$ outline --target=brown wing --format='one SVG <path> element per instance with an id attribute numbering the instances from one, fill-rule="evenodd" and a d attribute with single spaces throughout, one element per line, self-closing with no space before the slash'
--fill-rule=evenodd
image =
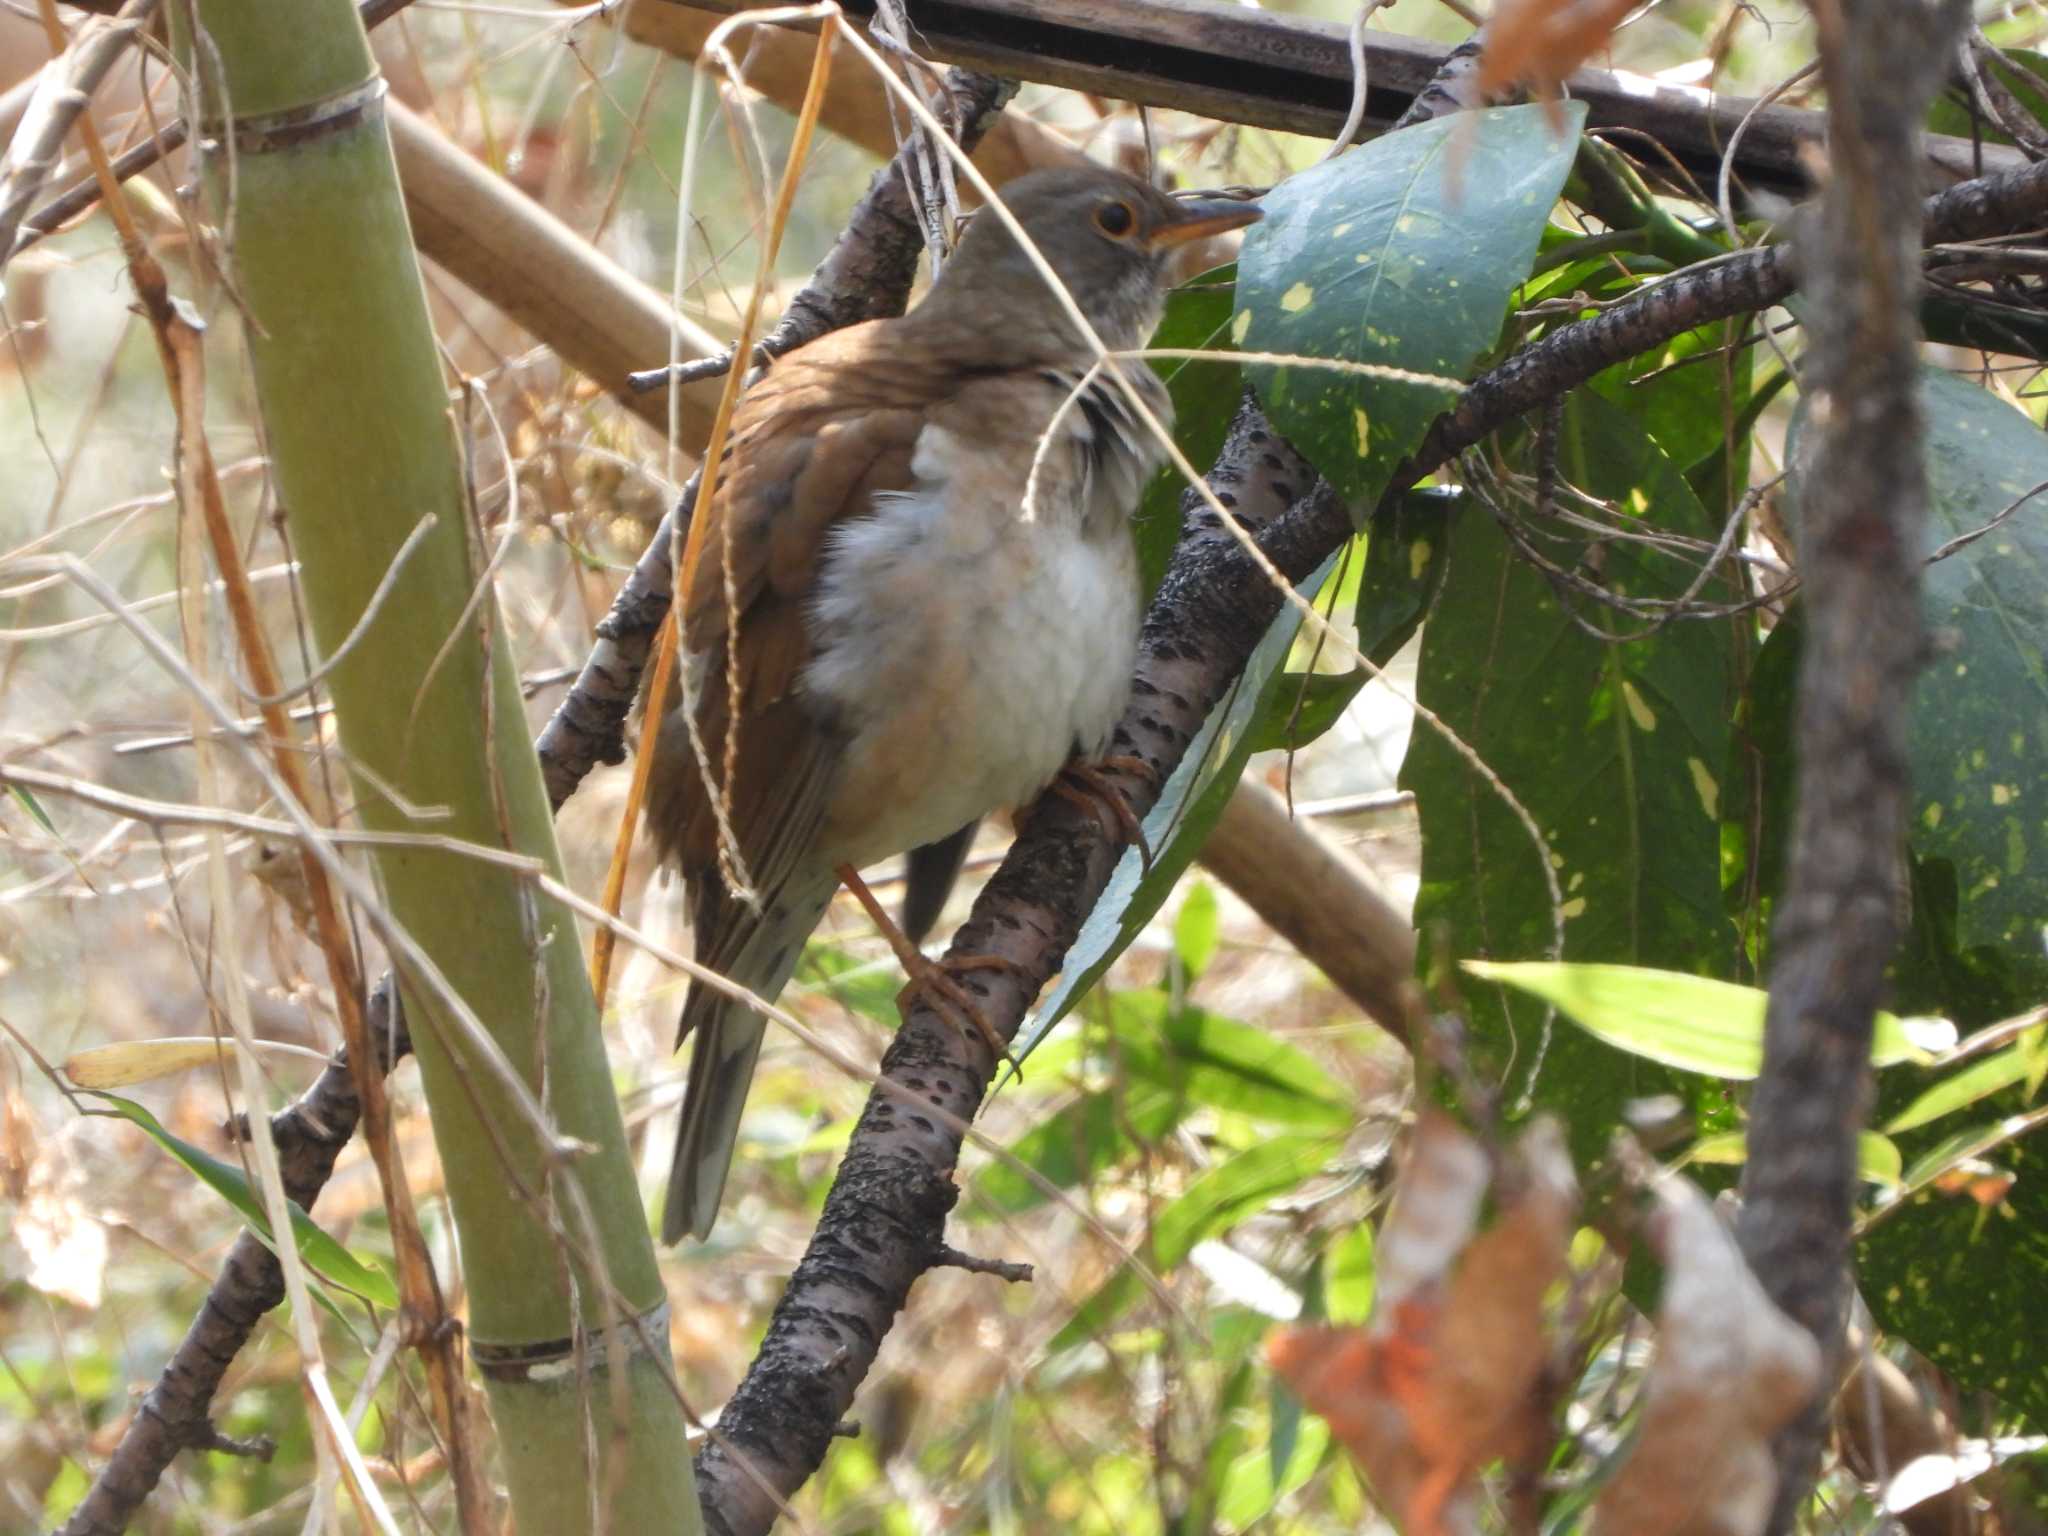
<path id="1" fill-rule="evenodd" d="M 764 894 L 777 890 L 805 852 L 829 798 L 844 734 L 840 723 L 821 718 L 796 689 L 809 649 L 805 610 L 827 533 L 839 521 L 867 514 L 876 493 L 910 486 L 910 462 L 929 400 L 941 397 L 946 383 L 933 370 L 906 363 L 891 338 L 894 322 L 882 321 L 835 332 L 777 362 L 736 411 L 713 514 L 683 612 L 683 663 L 693 667 L 698 731 L 716 780 L 722 783 L 730 694 L 729 645 L 738 670 L 738 753 L 728 797 L 731 824 L 749 875 Z M 743 941 L 719 909 L 729 905 L 717 868 L 717 821 L 680 713 L 680 687 L 674 687 L 663 711 L 647 820 L 660 853 L 676 861 L 695 888 L 699 959 L 718 965 L 718 951 Z"/>

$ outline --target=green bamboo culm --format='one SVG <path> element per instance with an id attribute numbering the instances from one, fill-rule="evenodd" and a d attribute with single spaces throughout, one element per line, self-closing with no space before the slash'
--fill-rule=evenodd
<path id="1" fill-rule="evenodd" d="M 350 0 L 199 0 L 208 49 L 175 42 L 204 93 L 210 221 L 225 234 L 275 478 L 319 651 L 332 656 L 369 609 L 374 591 L 424 517 L 434 518 L 370 622 L 327 678 L 361 821 L 373 830 L 430 832 L 561 864 L 508 645 L 491 596 L 466 613 L 484 566 L 466 507 L 462 456 L 364 32 Z M 590 1150 L 555 1162 L 428 989 L 400 977 L 462 1251 L 472 1338 L 483 1372 L 518 1530 L 533 1533 L 696 1533 L 701 1529 L 680 1407 L 669 1378 L 664 1329 L 646 1350 L 619 1349 L 623 1376 L 608 1371 L 602 1342 L 578 1366 L 546 1346 L 658 1308 L 664 1295 L 571 914 L 517 875 L 459 855 L 418 848 L 378 848 L 375 871 L 389 911 L 435 962 L 566 1137 Z M 446 810 L 432 822 L 413 822 L 400 805 Z M 578 1256 L 587 1239 L 602 1266 Z"/>

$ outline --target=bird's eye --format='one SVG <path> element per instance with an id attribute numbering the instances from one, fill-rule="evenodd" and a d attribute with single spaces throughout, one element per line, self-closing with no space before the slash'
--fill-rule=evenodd
<path id="1" fill-rule="evenodd" d="M 1113 238 L 1121 239 L 1129 235 L 1135 226 L 1135 215 L 1129 204 L 1122 201 L 1111 201 L 1100 205 L 1095 211 L 1094 222 L 1101 231 Z"/>

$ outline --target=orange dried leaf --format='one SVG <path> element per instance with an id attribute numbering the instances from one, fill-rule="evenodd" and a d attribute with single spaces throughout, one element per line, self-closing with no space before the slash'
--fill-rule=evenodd
<path id="1" fill-rule="evenodd" d="M 1565 80 L 1588 59 L 1606 48 L 1615 29 L 1637 0 L 1500 0 L 1486 28 L 1478 79 L 1482 92 L 1492 97 L 1519 85 L 1547 102 L 1554 102 Z M 1561 124 L 1561 115 L 1553 111 L 1553 125 Z"/>
<path id="2" fill-rule="evenodd" d="M 1577 1189 L 1560 1134 L 1552 1122 L 1538 1121 L 1507 1160 L 1497 1221 L 1482 1234 L 1471 1236 L 1490 1175 L 1485 1151 L 1445 1117 L 1430 1112 L 1419 1122 L 1392 1209 L 1377 1246 L 1382 1275 L 1373 1318 L 1366 1328 L 1306 1327 L 1280 1331 L 1268 1343 L 1268 1360 L 1362 1465 L 1383 1508 L 1412 1536 L 1457 1536 L 1478 1529 L 1474 1476 L 1488 1462 L 1544 1437 L 1532 1392 L 1550 1352 L 1542 1315 L 1547 1291 L 1564 1270 L 1577 1206 Z"/>

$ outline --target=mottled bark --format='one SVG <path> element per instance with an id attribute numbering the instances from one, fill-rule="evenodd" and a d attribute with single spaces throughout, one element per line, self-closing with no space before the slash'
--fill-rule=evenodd
<path id="1" fill-rule="evenodd" d="M 1764 1065 L 1751 1100 L 1740 1234 L 1749 1261 L 1775 1303 L 1837 1355 L 1844 1326 L 1858 1134 L 1867 1115 L 1872 1024 L 1900 931 L 1908 699 L 1924 654 L 1919 597 L 1927 492 L 1918 392 L 1921 199 L 1899 167 L 1913 164 L 1925 108 L 1944 77 L 1969 11 L 1963 0 L 1814 0 L 1833 131 L 1828 182 L 1801 240 L 1811 458 L 1801 478 L 1800 568 L 1805 586 L 1805 637 L 1797 715 L 1797 802 L 1787 885 L 1774 921 Z M 1772 1529 L 1786 1530 L 1813 1485 L 1825 1405 L 1817 1400 L 1775 1446 L 1780 1478 Z"/>

